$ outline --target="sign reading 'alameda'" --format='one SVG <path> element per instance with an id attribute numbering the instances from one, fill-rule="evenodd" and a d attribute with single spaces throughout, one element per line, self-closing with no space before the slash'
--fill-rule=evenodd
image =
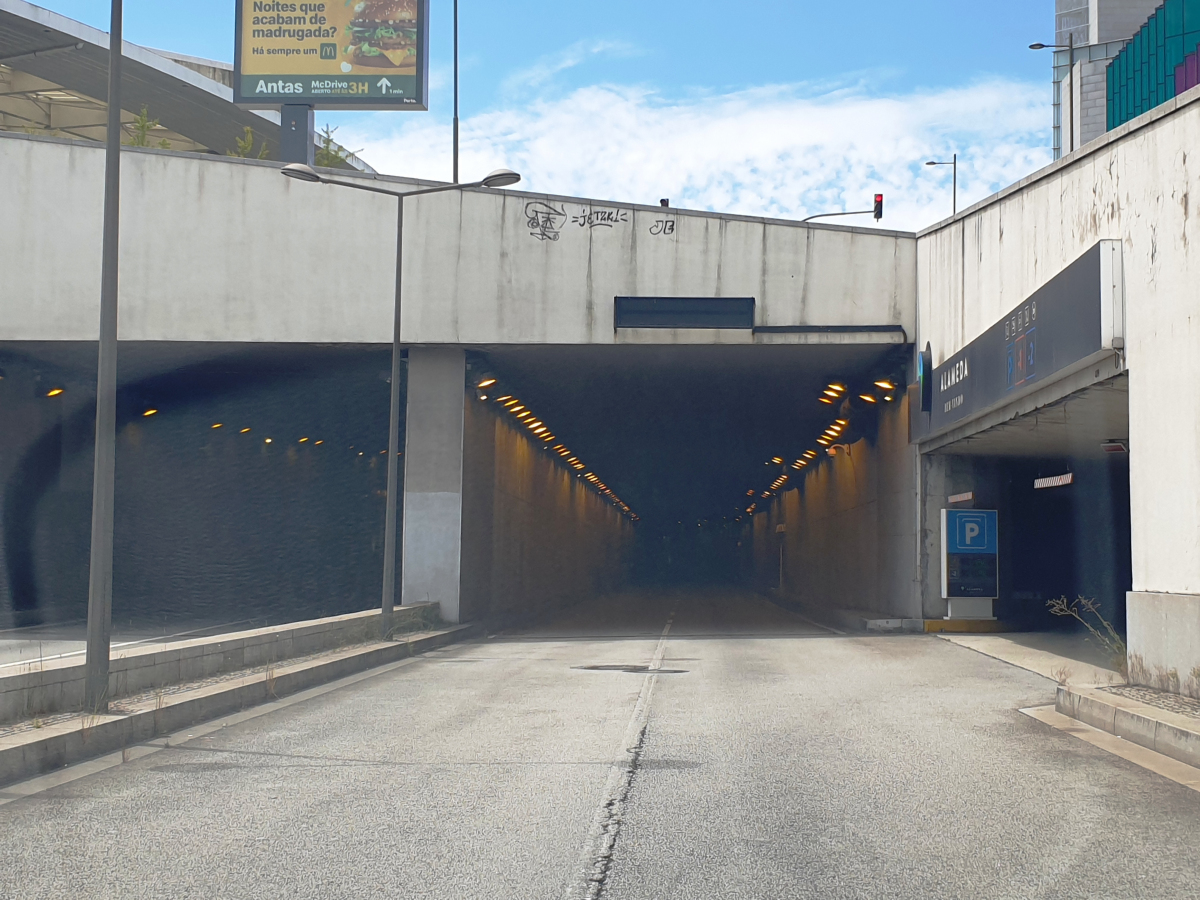
<path id="1" fill-rule="evenodd" d="M 422 110 L 428 109 L 428 0 L 320 0 L 308 3 L 297 0 L 240 0 L 236 3 L 234 101 L 247 108 L 271 108 L 286 104 L 308 105 L 317 108 L 401 109 Z"/>
<path id="2" fill-rule="evenodd" d="M 1021 394 L 1106 348 L 1102 324 L 1102 244 L 1096 245 L 969 345 L 933 371 L 933 403 L 926 432 L 934 433 Z"/>

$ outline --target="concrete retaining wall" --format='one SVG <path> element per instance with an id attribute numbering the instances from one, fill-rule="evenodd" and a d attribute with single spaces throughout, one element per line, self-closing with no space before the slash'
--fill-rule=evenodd
<path id="1" fill-rule="evenodd" d="M 1158 673 L 1178 672 L 1180 685 L 1200 663 L 1200 635 L 1195 604 L 1185 598 L 1200 595 L 1200 375 L 1200 217 L 1193 194 L 1200 188 L 1200 88 L 1196 88 L 1141 116 L 1043 170 L 918 236 L 919 346 L 931 341 L 935 365 L 943 362 L 1038 289 L 1099 240 L 1112 239 L 1122 242 L 1126 300 L 1126 360 L 1128 371 L 1133 590 L 1128 599 L 1131 656 L 1141 660 L 1133 679 L 1160 684 Z"/>
<path id="2" fill-rule="evenodd" d="M 377 609 L 358 613 L 179 642 L 137 647 L 113 652 L 110 664 L 109 699 L 115 699 L 151 689 L 274 663 L 338 647 L 378 640 L 381 636 L 381 613 Z M 15 664 L 0 668 L 0 723 L 82 709 L 85 665 L 80 657 Z M 433 606 L 396 608 L 393 619 L 393 630 L 404 631 L 430 626 L 438 621 Z"/>
<path id="3" fill-rule="evenodd" d="M 403 340 L 409 344 L 614 343 L 614 296 L 751 296 L 757 300 L 757 322 L 763 325 L 900 325 L 910 334 L 915 326 L 915 241 L 910 234 L 826 224 L 812 224 L 504 191 L 477 190 L 414 198 L 405 207 Z M 396 237 L 396 201 L 368 193 L 283 179 L 278 164 L 129 147 L 122 153 L 121 334 L 122 340 L 391 343 Z M 0 340 L 95 340 L 98 318 L 104 153 L 103 145 L 0 133 L 0 208 L 13 224 L 0 247 L 5 292 L 0 293 Z M 655 343 L 688 340 L 689 333 L 656 328 Z M 408 180 L 388 180 L 392 190 L 418 186 Z"/>

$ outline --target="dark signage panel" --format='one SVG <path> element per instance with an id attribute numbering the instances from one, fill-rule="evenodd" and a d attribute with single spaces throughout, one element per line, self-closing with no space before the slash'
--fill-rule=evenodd
<path id="1" fill-rule="evenodd" d="M 755 298 L 624 297 L 615 297 L 614 320 L 615 328 L 724 329 L 754 329 Z"/>
<path id="2" fill-rule="evenodd" d="M 1101 329 L 1101 246 L 1097 244 L 969 345 L 934 370 L 932 407 L 925 433 L 937 432 L 964 418 L 981 411 L 1103 349 Z"/>

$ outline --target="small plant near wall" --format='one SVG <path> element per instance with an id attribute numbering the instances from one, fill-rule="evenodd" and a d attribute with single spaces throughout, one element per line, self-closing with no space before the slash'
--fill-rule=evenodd
<path id="1" fill-rule="evenodd" d="M 338 145 L 333 138 L 337 128 L 326 125 L 318 134 L 318 145 L 315 151 L 314 165 L 328 168 L 337 167 L 359 151 L 351 151 Z"/>
<path id="2" fill-rule="evenodd" d="M 226 156 L 240 158 L 255 158 L 261 160 L 267 159 L 268 148 L 264 140 L 257 154 L 254 153 L 255 136 L 251 126 L 245 126 L 243 138 L 235 138 L 236 150 L 228 150 Z"/>
<path id="3" fill-rule="evenodd" d="M 1124 680 L 1128 681 L 1128 652 L 1126 643 L 1110 622 L 1101 614 L 1097 600 L 1079 596 L 1073 601 L 1068 601 L 1065 596 L 1047 601 L 1047 607 L 1052 615 L 1072 617 L 1081 623 L 1109 656 L 1113 666 Z"/>
<path id="4" fill-rule="evenodd" d="M 130 126 L 132 133 L 130 140 L 124 142 L 126 146 L 145 147 L 156 146 L 162 149 L 172 149 L 169 140 L 163 139 L 151 145 L 150 132 L 159 126 L 159 120 L 149 118 L 147 107 L 143 106 L 140 113 L 136 116 Z"/>

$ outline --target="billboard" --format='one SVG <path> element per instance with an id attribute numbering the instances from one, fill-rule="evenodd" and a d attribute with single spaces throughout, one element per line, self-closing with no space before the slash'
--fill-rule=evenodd
<path id="1" fill-rule="evenodd" d="M 428 0 L 326 0 L 322 2 L 293 2 L 289 0 L 236 0 L 234 102 L 246 108 L 274 108 L 284 104 L 310 105 L 316 108 L 402 109 L 423 110 L 428 109 Z"/>

